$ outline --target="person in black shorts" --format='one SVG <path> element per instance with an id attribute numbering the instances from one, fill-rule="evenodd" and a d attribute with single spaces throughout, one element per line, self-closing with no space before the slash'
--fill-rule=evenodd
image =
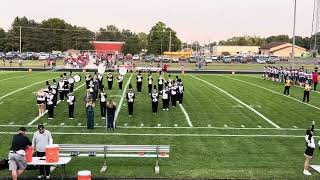
<path id="1" fill-rule="evenodd" d="M 313 156 L 314 151 L 315 147 L 315 143 L 314 140 L 313 135 L 315 123 L 313 120 L 311 129 L 307 129 L 306 132 L 305 138 L 306 144 L 306 149 L 304 153 L 305 159 L 303 175 L 308 175 L 308 176 L 312 174 L 308 171 L 309 165 L 309 164 Z"/>

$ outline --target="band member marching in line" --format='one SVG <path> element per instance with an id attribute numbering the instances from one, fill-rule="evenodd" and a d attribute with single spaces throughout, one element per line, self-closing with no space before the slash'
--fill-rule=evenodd
<path id="1" fill-rule="evenodd" d="M 151 74 L 150 72 L 147 79 L 148 83 L 148 94 L 151 95 L 152 89 L 153 79 Z"/>
<path id="2" fill-rule="evenodd" d="M 133 107 L 135 96 L 135 94 L 132 89 L 132 85 L 130 83 L 129 87 L 129 91 L 126 96 L 128 103 L 128 112 L 130 118 L 133 114 Z"/>
<path id="3" fill-rule="evenodd" d="M 47 95 L 49 91 L 50 85 L 48 81 L 46 81 L 46 86 L 43 90 L 45 93 Z M 48 109 L 48 105 L 46 99 L 45 102 L 45 109 Z M 48 97 L 46 96 L 45 96 L 46 98 Z"/>
<path id="4" fill-rule="evenodd" d="M 89 89 L 89 85 L 90 83 L 91 77 L 90 73 L 87 72 L 85 76 L 86 84 L 87 89 Z"/>
<path id="5" fill-rule="evenodd" d="M 117 78 L 118 85 L 120 90 L 122 90 L 123 79 L 123 75 L 119 74 Z"/>
<path id="6" fill-rule="evenodd" d="M 89 91 L 92 97 L 93 100 L 94 88 L 93 79 L 91 79 L 89 83 Z"/>
<path id="7" fill-rule="evenodd" d="M 165 80 L 161 74 L 158 80 L 158 90 L 160 95 L 162 95 L 163 85 L 165 82 Z"/>
<path id="8" fill-rule="evenodd" d="M 58 89 L 60 97 L 60 100 L 63 101 L 64 101 L 64 82 L 62 78 L 60 78 L 60 81 L 58 83 Z"/>
<path id="9" fill-rule="evenodd" d="M 309 103 L 309 97 L 311 89 L 311 86 L 310 86 L 308 81 L 307 80 L 304 86 L 304 92 L 303 101 L 304 103 L 306 98 L 308 103 Z"/>
<path id="10" fill-rule="evenodd" d="M 69 84 L 67 76 L 67 73 L 62 74 L 65 76 L 63 76 L 64 86 L 64 95 L 66 99 L 67 97 L 67 96 L 69 93 Z"/>
<path id="11" fill-rule="evenodd" d="M 293 83 L 292 80 L 290 80 L 287 76 L 287 79 L 285 81 L 285 85 L 284 94 L 289 96 L 290 94 L 290 88 Z"/>
<path id="12" fill-rule="evenodd" d="M 311 174 L 308 169 L 309 169 L 309 164 L 313 156 L 314 151 L 315 147 L 315 142 L 313 136 L 315 123 L 313 120 L 311 129 L 307 129 L 306 131 L 305 138 L 306 145 L 306 149 L 304 153 L 305 159 L 306 157 L 304 164 L 304 169 L 303 174 L 306 175 L 311 175 Z"/>
<path id="13" fill-rule="evenodd" d="M 94 89 L 93 94 L 93 101 L 95 102 L 96 101 L 98 97 L 99 87 L 99 82 L 98 77 L 94 77 L 93 82 L 93 91 Z"/>
<path id="14" fill-rule="evenodd" d="M 37 99 L 37 103 L 39 114 L 39 116 L 42 116 L 44 114 L 45 108 L 46 95 L 44 91 L 42 90 L 44 89 L 39 89 L 41 90 L 37 91 L 36 95 Z"/>
<path id="15" fill-rule="evenodd" d="M 180 92 L 177 94 L 179 94 L 178 98 L 179 104 L 182 104 L 183 100 L 183 96 L 184 92 L 185 88 L 184 90 L 183 81 L 182 83 L 180 78 L 180 82 L 178 84 L 178 90 L 177 88 L 178 91 L 176 92 Z"/>
<path id="16" fill-rule="evenodd" d="M 162 95 L 163 109 L 164 110 L 168 111 L 169 109 L 169 98 L 170 90 L 169 85 L 168 87 L 166 82 L 165 87 L 162 91 Z"/>
<path id="17" fill-rule="evenodd" d="M 116 108 L 116 103 L 114 101 L 110 100 L 109 100 L 107 104 L 107 130 L 115 130 L 114 121 L 116 109 L 117 107 Z"/>
<path id="18" fill-rule="evenodd" d="M 55 108 L 57 104 L 57 84 L 55 79 L 53 79 L 53 84 L 51 85 L 53 96 L 54 94 L 54 97 L 53 102 Z"/>
<path id="19" fill-rule="evenodd" d="M 104 78 L 102 74 L 99 73 L 98 76 L 98 80 L 99 84 L 98 82 L 99 88 L 101 91 L 103 88 L 103 78 Z"/>
<path id="20" fill-rule="evenodd" d="M 159 93 L 157 92 L 156 85 L 154 85 L 154 87 L 152 91 L 151 97 L 152 103 L 152 113 L 157 113 L 158 109 L 158 103 Z"/>
<path id="21" fill-rule="evenodd" d="M 141 93 L 142 85 L 142 80 L 143 78 L 141 74 L 139 73 L 141 72 L 139 72 L 136 78 L 137 82 L 137 92 L 140 93 Z"/>
<path id="22" fill-rule="evenodd" d="M 109 72 L 107 76 L 108 85 L 108 89 L 111 90 L 112 90 L 113 80 L 113 76 L 111 72 Z"/>
<path id="23" fill-rule="evenodd" d="M 102 90 L 99 95 L 100 103 L 101 118 L 104 119 L 105 119 L 106 113 L 106 104 L 107 94 L 104 89 L 104 88 L 103 86 Z"/>
<path id="24" fill-rule="evenodd" d="M 75 96 L 74 96 L 73 92 L 70 92 L 68 95 L 67 99 L 69 112 L 69 119 L 73 119 L 74 117 L 74 107 L 76 100 Z"/>
<path id="25" fill-rule="evenodd" d="M 170 89 L 172 86 L 173 80 L 170 74 L 169 73 L 168 80 L 168 85 Z"/>
<path id="26" fill-rule="evenodd" d="M 173 84 L 171 88 L 171 103 L 174 108 L 176 106 L 177 96 L 177 89 L 178 87 L 176 82 L 174 81 L 173 80 Z"/>
<path id="27" fill-rule="evenodd" d="M 46 99 L 48 107 L 48 118 L 49 120 L 53 119 L 54 115 L 54 106 L 53 101 L 54 95 L 52 94 L 52 90 L 53 89 L 49 88 L 49 91 L 46 97 Z"/>

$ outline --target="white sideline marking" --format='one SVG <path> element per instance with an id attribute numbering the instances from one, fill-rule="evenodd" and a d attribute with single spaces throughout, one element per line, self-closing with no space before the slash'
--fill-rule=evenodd
<path id="1" fill-rule="evenodd" d="M 161 127 L 161 124 L 158 124 L 158 127 Z"/>
<path id="2" fill-rule="evenodd" d="M 144 124 L 142 122 L 140 126 L 143 127 L 144 127 Z"/>
<path id="3" fill-rule="evenodd" d="M 293 128 L 297 129 L 297 126 L 293 126 Z"/>
<path id="4" fill-rule="evenodd" d="M 268 134 L 259 135 L 233 134 L 140 134 L 132 133 L 134 134 L 126 133 L 97 133 L 93 132 L 87 133 L 77 133 L 59 132 L 51 132 L 51 134 L 58 135 L 95 135 L 114 136 L 159 136 L 178 137 L 270 137 L 289 138 L 303 138 L 306 136 L 296 135 L 271 135 L 273 134 L 267 135 Z M 0 132 L 0 134 L 8 134 L 13 135 L 11 134 L 15 134 L 18 132 Z M 27 134 L 34 134 L 31 132 L 27 132 Z"/>
<path id="5" fill-rule="evenodd" d="M 245 128 L 245 126 L 243 125 L 240 126 L 243 128 Z"/>
<path id="6" fill-rule="evenodd" d="M 37 74 L 30 74 L 28 75 L 18 76 L 5 79 L 0 80 L 0 82 L 4 81 L 18 78 L 23 77 L 25 77 L 35 75 Z"/>
<path id="7" fill-rule="evenodd" d="M 189 127 L 193 127 L 192 123 L 188 114 L 182 104 L 179 104 L 179 106 L 184 114 L 189 126 Z"/>
<path id="8" fill-rule="evenodd" d="M 252 85 L 253 86 L 263 89 L 276 94 L 281 95 L 288 98 L 298 102 L 309 106 L 314 108 L 318 110 L 320 110 L 320 108 L 316 106 L 303 102 L 300 100 L 294 98 L 290 96 L 287 96 L 283 94 L 272 90 L 258 85 L 253 83 L 238 79 L 226 76 L 221 76 L 227 78 L 241 82 Z"/>
<path id="9" fill-rule="evenodd" d="M 256 127 L 261 128 L 263 127 L 259 125 Z"/>
<path id="10" fill-rule="evenodd" d="M 82 123 L 78 123 L 78 127 L 82 125 Z"/>
<path id="11" fill-rule="evenodd" d="M 225 124 L 224 127 L 227 128 L 229 127 Z"/>
<path id="12" fill-rule="evenodd" d="M 120 111 L 122 106 L 123 100 L 124 102 L 125 94 L 129 85 L 131 81 L 131 79 L 133 75 L 132 73 L 128 81 L 127 82 L 122 94 L 119 105 L 119 109 L 118 107 L 115 114 L 114 125 L 115 125 Z"/>
<path id="13" fill-rule="evenodd" d="M 60 126 L 62 126 L 66 123 L 61 123 Z"/>
<path id="14" fill-rule="evenodd" d="M 208 127 L 211 127 L 210 123 L 209 125 L 208 123 Z"/>
<path id="15" fill-rule="evenodd" d="M 279 126 L 263 115 L 259 112 L 254 109 L 243 102 L 227 92 L 216 86 L 206 81 L 195 76 L 191 75 L 193 78 L 194 76 L 194 78 L 206 83 L 207 84 L 221 91 L 230 97 L 238 102 L 252 111 L 262 118 L 266 121 L 272 125 L 277 128 L 280 128 L 280 126 Z"/>
<path id="16" fill-rule="evenodd" d="M 108 97 L 123 97 L 120 95 L 111 95 Z"/>
<path id="17" fill-rule="evenodd" d="M 173 125 L 176 127 L 178 127 L 178 125 L 176 124 Z"/>
<path id="18" fill-rule="evenodd" d="M 16 93 L 23 90 L 35 85 L 48 81 L 50 79 L 42 81 L 41 81 L 27 86 L 22 88 L 20 88 L 5 95 L 0 97 L 0 100 L 6 97 Z"/>
<path id="19" fill-rule="evenodd" d="M 38 116 L 32 120 L 32 121 L 27 124 L 30 125 L 31 125 L 43 116 L 49 111 L 46 110 L 43 115 L 39 116 Z M 73 90 L 76 91 L 81 88 L 81 87 L 85 85 L 85 83 L 84 83 L 78 87 Z M 60 99 L 58 102 L 57 100 L 57 106 L 61 101 Z"/>

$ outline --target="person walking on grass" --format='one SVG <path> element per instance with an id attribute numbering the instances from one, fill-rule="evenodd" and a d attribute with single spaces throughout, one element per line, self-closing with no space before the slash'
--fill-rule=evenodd
<path id="1" fill-rule="evenodd" d="M 25 157 L 25 151 L 27 147 L 27 146 L 31 146 L 32 144 L 28 137 L 26 135 L 26 128 L 22 127 L 18 129 L 20 130 L 19 131 L 18 134 L 14 135 L 12 141 L 9 154 L 8 156 L 9 170 L 13 172 L 11 172 L 12 178 L 13 180 L 17 180 L 20 175 L 24 172 L 27 167 L 27 165 Z"/>
<path id="2" fill-rule="evenodd" d="M 306 145 L 306 149 L 304 153 L 305 158 L 303 174 L 308 176 L 312 175 L 311 174 L 308 169 L 309 169 L 309 165 L 311 160 L 312 159 L 315 147 L 315 143 L 313 135 L 314 135 L 314 129 L 315 123 L 313 120 L 312 124 L 311 129 L 307 129 L 306 131 L 305 138 Z"/>
<path id="3" fill-rule="evenodd" d="M 308 81 L 306 81 L 306 83 L 304 85 L 304 91 L 303 102 L 305 102 L 306 98 L 308 103 L 309 103 L 309 97 L 311 89 L 311 86 L 310 86 Z"/>
<path id="4" fill-rule="evenodd" d="M 152 112 L 153 114 L 157 113 L 158 109 L 158 105 L 159 93 L 157 92 L 156 85 L 154 85 L 154 87 L 152 91 L 151 97 L 152 105 Z"/>
<path id="5" fill-rule="evenodd" d="M 45 125 L 39 124 L 38 127 L 38 131 L 35 132 L 33 136 L 32 142 L 32 146 L 36 151 L 37 158 L 38 157 L 45 157 L 46 155 L 46 146 L 53 143 L 52 137 L 50 131 L 46 130 L 44 126 Z M 39 166 L 40 175 L 36 178 L 40 179 L 44 178 L 46 179 L 50 179 L 50 166 Z"/>
<path id="6" fill-rule="evenodd" d="M 87 103 L 86 102 L 86 107 L 87 123 L 87 129 L 93 129 L 94 127 L 94 108 L 95 104 L 94 104 L 92 99 L 89 99 Z"/>
<path id="7" fill-rule="evenodd" d="M 291 80 L 287 77 L 287 79 L 285 81 L 285 85 L 284 94 L 288 96 L 290 95 L 290 88 L 292 84 L 293 84 Z"/>
<path id="8" fill-rule="evenodd" d="M 135 94 L 132 89 L 132 85 L 130 83 L 129 87 L 129 91 L 126 96 L 127 101 L 128 105 L 128 112 L 130 118 L 133 114 L 133 107 L 135 96 Z"/>

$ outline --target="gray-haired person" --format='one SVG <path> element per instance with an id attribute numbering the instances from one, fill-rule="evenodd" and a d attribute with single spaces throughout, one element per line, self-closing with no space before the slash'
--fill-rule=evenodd
<path id="1" fill-rule="evenodd" d="M 18 134 L 14 135 L 12 141 L 12 143 L 8 157 L 9 161 L 9 170 L 13 171 L 12 172 L 12 178 L 13 180 L 17 180 L 18 178 L 24 171 L 27 167 L 27 164 L 25 158 L 25 148 L 26 150 L 27 146 L 31 146 L 32 144 L 28 137 L 26 135 L 26 128 L 22 127 L 19 130 Z"/>

